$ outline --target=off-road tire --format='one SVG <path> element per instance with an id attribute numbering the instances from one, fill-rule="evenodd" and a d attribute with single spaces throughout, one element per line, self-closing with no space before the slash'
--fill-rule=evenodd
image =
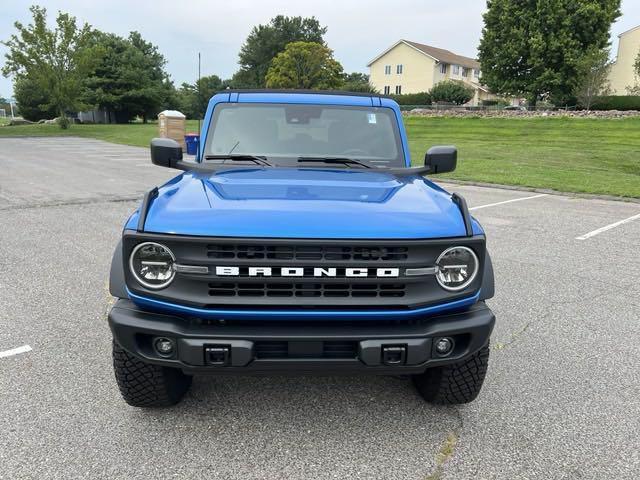
<path id="1" fill-rule="evenodd" d="M 158 366 L 144 362 L 128 353 L 113 340 L 112 350 L 113 362 L 116 379 L 121 395 L 128 404 L 135 407 L 165 407 L 174 405 L 180 401 L 191 385 L 192 377 L 177 369 Z"/>
<path id="2" fill-rule="evenodd" d="M 413 382 L 421 396 L 428 402 L 435 404 L 448 405 L 467 403 L 473 401 L 479 394 L 486 375 L 489 357 L 489 346 L 486 345 L 472 356 L 458 363 L 428 369 L 425 373 L 413 376 Z"/>

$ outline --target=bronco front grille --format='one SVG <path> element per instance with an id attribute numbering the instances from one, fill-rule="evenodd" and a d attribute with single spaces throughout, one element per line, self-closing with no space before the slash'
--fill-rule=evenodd
<path id="1" fill-rule="evenodd" d="M 406 309 L 446 302 L 469 296 L 480 288 L 480 278 L 462 292 L 447 292 L 438 285 L 434 274 L 406 274 L 408 270 L 425 270 L 434 265 L 439 255 L 452 244 L 469 246 L 477 253 L 482 268 L 484 257 L 484 237 L 429 240 L 413 240 L 303 239 L 214 238 L 130 232 L 124 236 L 124 258 L 128 261 L 130 253 L 141 241 L 153 241 L 166 245 L 173 253 L 179 265 L 201 267 L 195 271 L 177 271 L 175 280 L 166 289 L 151 291 L 138 284 L 126 265 L 127 284 L 133 293 L 169 302 L 210 309 L 285 310 L 294 309 L 307 310 Z M 358 276 L 347 272 L 352 269 L 368 271 L 366 275 Z M 384 274 L 389 271 L 397 273 L 393 275 Z"/>
<path id="2" fill-rule="evenodd" d="M 241 282 L 211 282 L 209 286 L 209 295 L 213 297 L 331 297 L 373 298 L 378 297 L 404 297 L 406 285 L 401 283 L 380 284 L 370 283 L 266 283 Z"/>
<path id="3" fill-rule="evenodd" d="M 334 246 L 312 245 L 266 245 L 218 244 L 208 244 L 207 249 L 207 257 L 214 259 L 291 260 L 316 261 L 355 261 L 359 262 L 382 261 L 402 261 L 408 259 L 408 248 L 400 246 Z"/>

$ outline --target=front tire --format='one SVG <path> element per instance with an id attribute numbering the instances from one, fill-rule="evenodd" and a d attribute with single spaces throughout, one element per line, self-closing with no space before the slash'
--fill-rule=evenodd
<path id="1" fill-rule="evenodd" d="M 158 366 L 144 362 L 128 353 L 114 340 L 112 347 L 113 364 L 117 383 L 123 399 L 130 405 L 136 407 L 165 407 L 177 404 L 188 390 L 192 381 L 192 377 L 177 369 Z"/>
<path id="2" fill-rule="evenodd" d="M 413 382 L 421 396 L 428 402 L 435 404 L 446 405 L 462 404 L 473 401 L 479 394 L 486 375 L 489 357 L 489 346 L 487 345 L 471 356 L 460 362 L 440 367 L 429 368 L 425 373 L 413 376 Z"/>

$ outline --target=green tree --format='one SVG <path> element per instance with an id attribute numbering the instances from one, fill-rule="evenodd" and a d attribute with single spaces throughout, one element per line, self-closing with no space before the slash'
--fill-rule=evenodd
<path id="1" fill-rule="evenodd" d="M 263 88 L 266 83 L 266 75 L 272 61 L 280 52 L 284 51 L 287 44 L 298 41 L 319 43 L 324 45 L 323 35 L 327 32 L 327 27 L 322 27 L 315 17 L 306 18 L 300 17 L 289 17 L 280 15 L 271 19 L 268 24 L 255 26 L 251 31 L 241 48 L 239 55 L 240 70 L 234 75 L 233 82 L 235 88 Z"/>
<path id="2" fill-rule="evenodd" d="M 580 105 L 587 110 L 590 110 L 596 97 L 609 94 L 610 86 L 608 79 L 611 63 L 609 59 L 610 53 L 608 49 L 601 49 L 593 48 L 586 52 L 583 56 L 578 65 L 578 77 L 574 93 Z"/>
<path id="3" fill-rule="evenodd" d="M 344 75 L 344 82 L 340 89 L 351 92 L 370 93 L 377 93 L 376 89 L 373 86 L 369 81 L 369 75 L 357 72 L 352 73 Z"/>
<path id="4" fill-rule="evenodd" d="M 267 88 L 319 89 L 337 89 L 343 84 L 343 70 L 341 64 L 333 58 L 332 51 L 327 47 L 319 43 L 311 42 L 294 42 L 287 45 L 284 51 L 278 54 L 273 60 L 266 76 Z"/>
<path id="5" fill-rule="evenodd" d="M 101 60 L 87 80 L 85 100 L 88 103 L 115 113 L 117 121 L 126 122 L 137 116 L 142 117 L 143 121 L 158 113 L 161 109 L 175 103 L 175 90 L 164 68 L 166 61 L 155 45 L 144 40 L 138 32 L 131 32 L 126 39 L 113 34 L 99 33 L 96 37 L 95 43 L 104 52 Z"/>
<path id="6" fill-rule="evenodd" d="M 3 76 L 25 77 L 39 86 L 42 92 L 46 94 L 48 102 L 59 113 L 59 123 L 62 128 L 68 128 L 67 111 L 80 109 L 82 105 L 81 98 L 85 79 L 99 57 L 98 51 L 90 47 L 94 33 L 88 24 L 78 27 L 75 17 L 59 11 L 54 29 L 48 29 L 46 21 L 46 9 L 34 5 L 30 9 L 34 22 L 26 26 L 19 22 L 13 23 L 18 32 L 2 43 L 7 47 L 6 62 L 2 69 Z"/>
<path id="7" fill-rule="evenodd" d="M 200 78 L 201 79 L 194 84 L 183 83 L 178 93 L 178 107 L 188 118 L 193 119 L 203 118 L 210 98 L 218 92 L 224 89 L 226 85 L 217 75 L 211 75 Z"/>
<path id="8" fill-rule="evenodd" d="M 640 85 L 639 81 L 640 77 L 640 51 L 637 56 L 633 66 L 635 75 L 634 85 L 630 85 L 626 87 L 627 93 L 630 95 L 640 95 Z"/>
<path id="9" fill-rule="evenodd" d="M 41 119 L 50 119 L 56 117 L 58 110 L 52 103 L 49 95 L 38 82 L 33 81 L 29 76 L 17 76 L 14 80 L 13 86 L 15 99 L 22 117 L 31 121 L 37 121 Z"/>
<path id="10" fill-rule="evenodd" d="M 430 90 L 429 95 L 432 102 L 439 103 L 437 102 L 451 103 L 457 105 L 465 104 L 473 99 L 475 92 L 473 88 L 464 84 L 463 82 L 452 80 L 446 80 L 438 83 Z"/>
<path id="11" fill-rule="evenodd" d="M 9 116 L 11 111 L 11 106 L 9 102 L 9 99 L 2 97 L 0 97 L 0 109 L 4 110 L 6 115 Z"/>
<path id="12" fill-rule="evenodd" d="M 479 52 L 483 75 L 482 81 L 495 93 L 511 96 L 526 96 L 532 105 L 543 96 L 548 96 L 558 103 L 564 103 L 572 98 L 577 86 L 582 58 L 591 48 L 602 49 L 608 47 L 610 26 L 620 14 L 620 0 L 488 0 Z"/>

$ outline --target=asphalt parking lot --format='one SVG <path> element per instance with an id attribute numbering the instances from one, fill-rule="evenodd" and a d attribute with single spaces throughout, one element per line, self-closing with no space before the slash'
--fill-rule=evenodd
<path id="1" fill-rule="evenodd" d="M 456 185 L 447 187 L 463 194 L 486 230 L 496 273 L 496 297 L 489 302 L 497 317 L 488 376 L 479 398 L 469 405 L 443 408 L 425 404 L 406 378 L 328 377 L 197 378 L 183 403 L 172 409 L 147 411 L 130 408 L 121 399 L 113 377 L 106 312 L 111 301 L 107 288 L 109 263 L 124 222 L 145 191 L 174 174 L 150 164 L 147 150 L 76 138 L 4 139 L 0 140 L 0 455 L 0 478 L 397 478 L 430 479 L 635 479 L 640 477 L 640 222 L 640 204 Z"/>

